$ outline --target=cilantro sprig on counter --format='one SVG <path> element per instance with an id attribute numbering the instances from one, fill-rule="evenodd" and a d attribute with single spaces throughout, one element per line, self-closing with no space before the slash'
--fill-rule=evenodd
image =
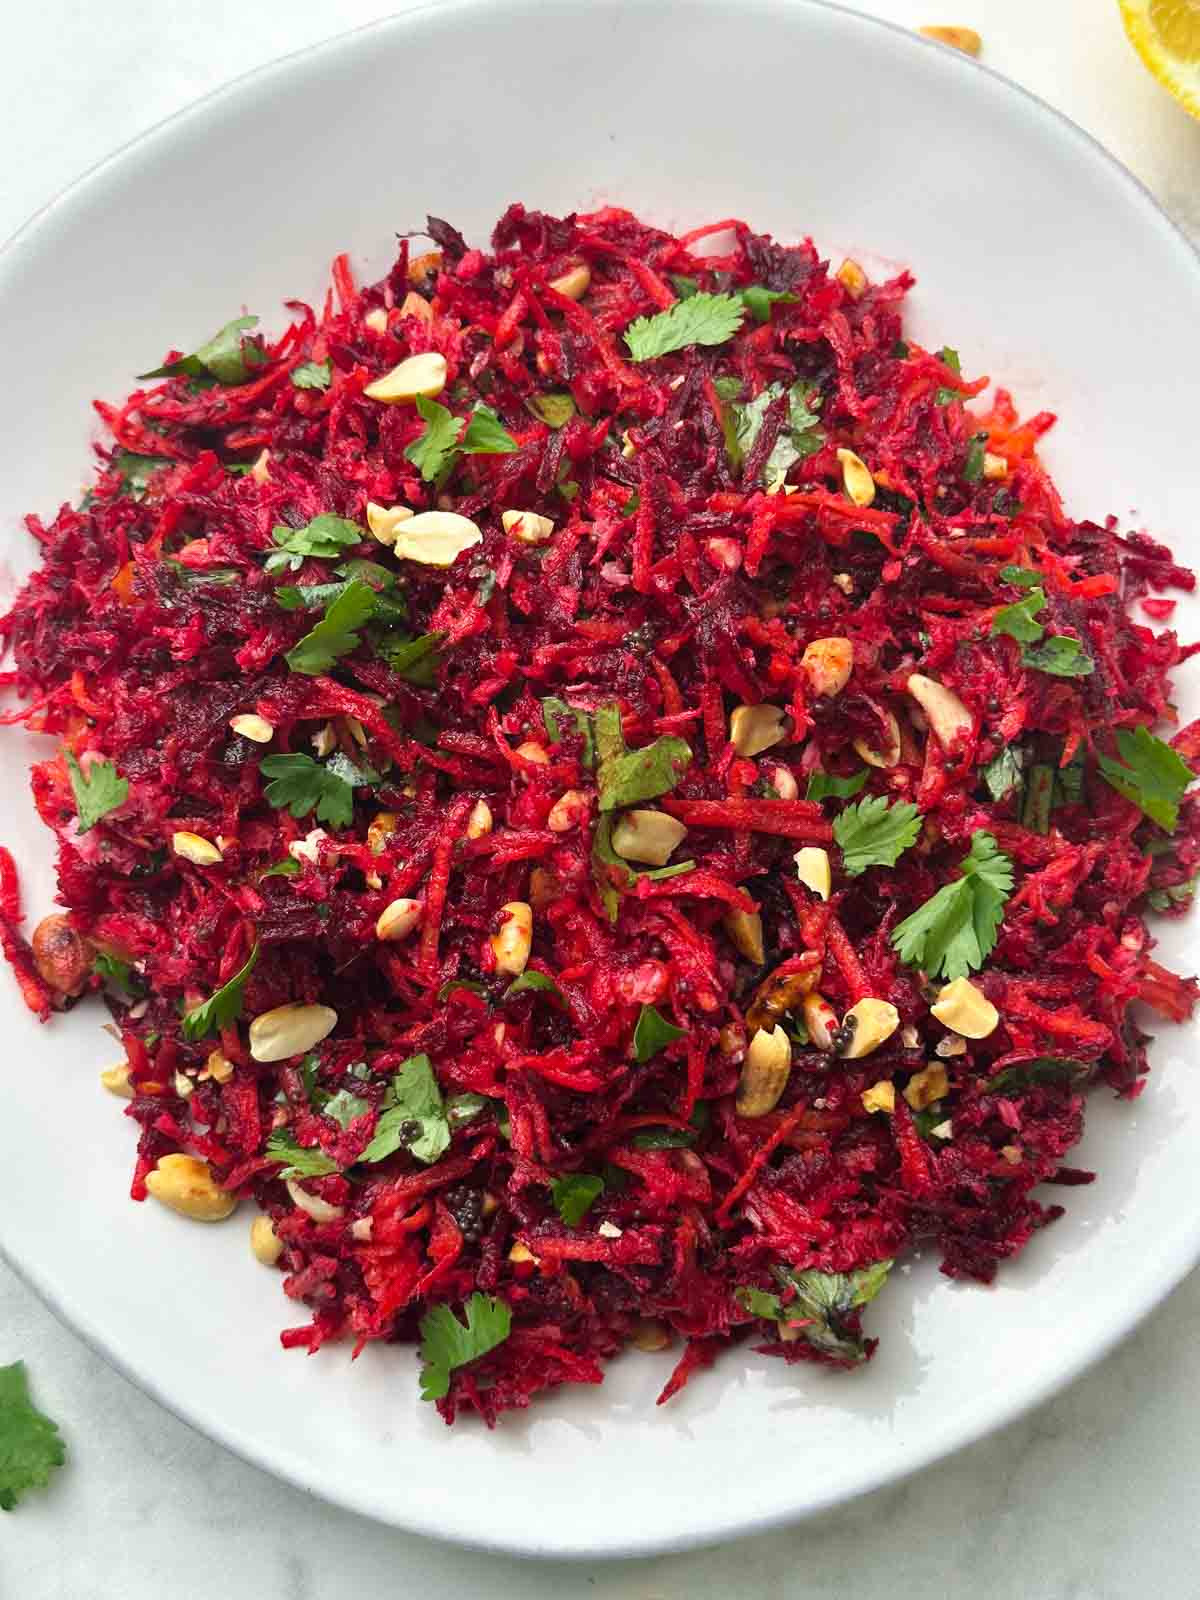
<path id="1" fill-rule="evenodd" d="M 56 1424 L 34 1405 L 30 1396 L 24 1362 L 18 1361 L 0 1369 L 0 1510 L 12 1511 L 29 1489 L 48 1486 L 53 1471 L 65 1464 L 66 1448 Z"/>
<path id="2" fill-rule="evenodd" d="M 1104 754 L 1097 758 L 1100 776 L 1115 790 L 1141 809 L 1143 813 L 1168 833 L 1173 832 L 1178 824 L 1179 803 L 1194 778 L 1192 771 L 1172 747 L 1150 733 L 1144 725 L 1131 730 L 1119 729 L 1115 735 L 1120 761 Z"/>
<path id="3" fill-rule="evenodd" d="M 637 318 L 626 330 L 625 339 L 632 359 L 636 362 L 651 360 L 693 345 L 715 346 L 725 343 L 739 331 L 747 309 L 740 295 L 723 293 L 715 294 L 699 291 L 654 316 Z"/>
<path id="4" fill-rule="evenodd" d="M 86 833 L 101 819 L 124 804 L 129 794 L 129 782 L 118 774 L 115 764 L 105 761 L 92 761 L 85 773 L 75 755 L 69 749 L 65 754 L 71 785 L 77 808 L 79 834 Z"/>
<path id="5" fill-rule="evenodd" d="M 420 1379 L 423 1400 L 436 1400 L 448 1394 L 451 1371 L 486 1354 L 507 1340 L 511 1330 L 511 1310 L 504 1301 L 476 1291 L 465 1302 L 466 1325 L 461 1322 L 448 1305 L 440 1304 L 432 1308 L 420 1321 L 422 1370 Z"/>
<path id="6" fill-rule="evenodd" d="M 907 802 L 891 804 L 883 796 L 870 796 L 842 811 L 832 824 L 834 836 L 843 853 L 843 868 L 849 876 L 858 876 L 872 866 L 894 866 L 902 853 L 917 841 L 923 822 L 916 806 Z"/>
<path id="7" fill-rule="evenodd" d="M 1006 903 L 1013 889 L 1013 866 L 992 835 L 982 831 L 974 836 L 969 854 L 959 863 L 960 877 L 949 882 L 894 929 L 891 940 L 903 961 L 936 977 L 959 978 L 981 968 L 994 947 Z"/>

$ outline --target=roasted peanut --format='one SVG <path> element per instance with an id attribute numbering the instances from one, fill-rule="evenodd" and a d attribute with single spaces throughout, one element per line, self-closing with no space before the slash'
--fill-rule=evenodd
<path id="1" fill-rule="evenodd" d="M 735 1104 L 738 1115 L 748 1118 L 761 1117 L 774 1109 L 787 1085 L 791 1067 L 791 1046 L 782 1028 L 777 1026 L 768 1030 L 759 1030 L 751 1039 L 741 1074 Z"/>
<path id="2" fill-rule="evenodd" d="M 39 922 L 32 935 L 31 948 L 35 968 L 45 983 L 61 996 L 73 996 L 80 993 L 91 971 L 93 958 L 92 944 L 74 928 L 66 914 L 51 914 Z"/>
<path id="3" fill-rule="evenodd" d="M 180 1153 L 160 1157 L 155 1168 L 146 1176 L 146 1188 L 155 1199 L 178 1213 L 194 1220 L 212 1222 L 227 1218 L 238 1204 L 236 1195 L 219 1187 L 213 1178 L 208 1163 L 198 1158 Z"/>
<path id="4" fill-rule="evenodd" d="M 821 965 L 815 964 L 797 971 L 782 973 L 777 969 L 760 984 L 746 1015 L 747 1026 L 752 1034 L 761 1029 L 772 1029 L 782 1017 L 799 1005 L 803 997 L 815 989 L 821 975 Z"/>

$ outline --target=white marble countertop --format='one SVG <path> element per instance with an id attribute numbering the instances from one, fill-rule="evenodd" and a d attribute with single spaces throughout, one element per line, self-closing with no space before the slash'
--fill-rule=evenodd
<path id="1" fill-rule="evenodd" d="M 942 1464 L 807 1526 L 682 1557 L 615 1565 L 546 1566 L 471 1554 L 401 1535 L 313 1501 L 240 1462 L 178 1422 L 108 1369 L 0 1266 L 0 1365 L 24 1357 L 41 1403 L 64 1426 L 71 1462 L 51 1488 L 0 1519 L 0 1597 L 11 1600 L 137 1600 L 205 1591 L 229 1600 L 314 1600 L 318 1594 L 418 1593 L 430 1600 L 467 1595 L 655 1600 L 735 1594 L 885 1600 L 967 1591 L 986 1600 L 1122 1600 L 1135 1594 L 1195 1595 L 1200 1541 L 1193 1500 L 1200 1459 L 1193 1398 L 1200 1383 L 1200 1275 L 1193 1275 L 1122 1348 L 1045 1408 Z M 0 57 L 1 238 L 87 167 L 152 124 L 239 72 L 404 6 L 400 0 L 317 0 L 113 0 L 101 7 L 70 0 L 27 0 L 5 8 L 6 49 Z M 985 36 L 985 60 L 1070 114 L 1128 164 L 1194 237 L 1200 237 L 1200 128 L 1145 75 L 1123 41 L 1114 0 L 860 0 L 859 8 L 910 25 L 940 20 L 975 25 Z"/>

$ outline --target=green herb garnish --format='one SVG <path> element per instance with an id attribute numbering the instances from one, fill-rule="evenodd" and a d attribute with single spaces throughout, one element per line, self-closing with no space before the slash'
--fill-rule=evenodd
<path id="1" fill-rule="evenodd" d="M 180 1029 L 186 1042 L 195 1042 L 218 1032 L 241 1017 L 245 984 L 257 962 L 260 948 L 257 939 L 248 957 L 236 974 L 203 1003 L 184 1013 Z"/>
<path id="2" fill-rule="evenodd" d="M 688 1030 L 672 1025 L 654 1006 L 642 1004 L 633 1039 L 635 1058 L 639 1065 L 649 1060 L 670 1043 L 686 1036 Z"/>
<path id="3" fill-rule="evenodd" d="M 268 802 L 276 809 L 286 807 L 298 821 L 315 810 L 318 821 L 344 827 L 353 821 L 353 787 L 343 776 L 301 753 L 269 755 L 260 764 L 260 772 L 269 780 L 264 791 Z"/>
<path id="4" fill-rule="evenodd" d="M 1097 757 L 1100 774 L 1108 784 L 1167 832 L 1173 832 L 1178 824 L 1179 803 L 1194 777 L 1191 770 L 1173 748 L 1150 733 L 1144 725 L 1131 730 L 1121 729 L 1115 734 L 1120 760 L 1104 755 Z"/>
<path id="5" fill-rule="evenodd" d="M 715 346 L 725 343 L 737 333 L 745 317 L 745 307 L 739 295 L 713 294 L 699 291 L 656 315 L 637 319 L 626 330 L 625 337 L 632 359 L 637 362 L 654 359 L 693 345 Z"/>
<path id="6" fill-rule="evenodd" d="M 413 1156 L 427 1165 L 436 1161 L 449 1145 L 451 1136 L 442 1095 L 428 1055 L 421 1053 L 408 1059 L 399 1068 L 386 1094 L 373 1138 L 359 1159 L 370 1164 L 385 1159 L 406 1146 Z M 420 1133 L 413 1133 L 408 1124 L 420 1124 Z"/>
<path id="7" fill-rule="evenodd" d="M 915 843 L 921 831 L 922 821 L 916 806 L 905 801 L 890 805 L 883 796 L 871 796 L 842 811 L 832 824 L 834 836 L 843 853 L 843 866 L 848 875 L 857 876 L 871 866 L 894 866 L 901 853 Z"/>
<path id="8" fill-rule="evenodd" d="M 24 1362 L 18 1361 L 0 1369 L 0 1510 L 12 1511 L 30 1489 L 47 1487 L 53 1471 L 64 1465 L 66 1449 L 56 1424 L 33 1405 L 30 1395 Z"/>
<path id="9" fill-rule="evenodd" d="M 336 1174 L 340 1168 L 318 1147 L 302 1147 L 284 1131 L 280 1130 L 271 1134 L 268 1140 L 265 1153 L 268 1158 L 284 1164 L 282 1170 L 276 1175 L 281 1179 L 319 1177 Z"/>
<path id="10" fill-rule="evenodd" d="M 605 1191 L 605 1181 L 603 1177 L 580 1173 L 565 1175 L 554 1181 L 551 1191 L 554 1204 L 563 1222 L 570 1227 L 576 1227 L 596 1199 Z"/>
<path id="11" fill-rule="evenodd" d="M 1006 901 L 1013 890 L 1013 866 L 991 835 L 981 831 L 974 836 L 969 853 L 959 865 L 962 876 L 945 885 L 893 930 L 892 941 L 902 960 L 932 975 L 954 980 L 982 967 L 996 940 Z"/>
<path id="12" fill-rule="evenodd" d="M 243 344 L 243 333 L 257 326 L 257 316 L 244 316 L 227 323 L 215 336 L 189 355 L 138 376 L 139 381 L 157 378 L 184 376 L 225 386 L 234 386 L 246 382 L 253 367 L 261 365 L 265 357 L 256 346 Z"/>
<path id="13" fill-rule="evenodd" d="M 320 362 L 310 361 L 299 365 L 290 373 L 290 380 L 294 387 L 301 389 L 327 390 L 332 382 L 332 363 L 328 360 Z"/>
<path id="14" fill-rule="evenodd" d="M 478 1358 L 505 1342 L 511 1330 L 511 1311 L 505 1302 L 476 1291 L 465 1302 L 466 1325 L 460 1322 L 447 1304 L 435 1305 L 421 1320 L 422 1400 L 436 1400 L 448 1394 L 450 1372 Z"/>
<path id="15" fill-rule="evenodd" d="M 91 761 L 85 775 L 74 753 L 67 749 L 65 756 L 77 808 L 79 834 L 86 833 L 101 819 L 124 804 L 129 794 L 129 782 L 119 775 L 114 764 L 106 761 Z"/>

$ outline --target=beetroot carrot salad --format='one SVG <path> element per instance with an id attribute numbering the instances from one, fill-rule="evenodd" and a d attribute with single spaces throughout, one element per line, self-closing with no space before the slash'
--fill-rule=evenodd
<path id="1" fill-rule="evenodd" d="M 1146 1082 L 1145 1014 L 1187 1018 L 1198 988 L 1156 963 L 1147 915 L 1181 915 L 1200 869 L 1200 724 L 1178 727 L 1169 673 L 1192 653 L 1164 623 L 1193 578 L 1151 537 L 1069 517 L 1036 451 L 1052 415 L 1025 419 L 949 348 L 923 349 L 901 325 L 908 272 L 881 283 L 728 219 L 677 238 L 615 208 L 558 219 L 512 205 L 483 251 L 436 218 L 382 280 L 360 289 L 343 257 L 319 312 L 299 303 L 276 340 L 243 315 L 189 354 L 173 349 L 121 406 L 97 405 L 112 438 L 82 503 L 27 522 L 41 559 L 2 624 L 19 721 L 59 742 L 32 771 L 36 808 L 57 839 L 60 905 L 25 941 L 12 858 L 0 856 L 3 945 L 29 1007 L 43 1019 L 91 992 L 107 1000 L 124 1057 L 102 1074 L 138 1135 L 131 1195 L 206 1222 L 255 1209 L 249 1243 L 294 1304 L 284 1346 L 419 1344 L 421 1394 L 443 1413 L 497 1415 L 563 1383 L 594 1383 L 624 1346 L 675 1351 L 663 1401 L 730 1347 L 852 1370 L 873 1355 L 867 1308 L 907 1252 L 934 1250 L 946 1275 L 985 1282 L 1062 1211 L 1053 1193 L 1094 1176 L 1069 1164 L 1093 1082 L 1132 1100 Z"/>

